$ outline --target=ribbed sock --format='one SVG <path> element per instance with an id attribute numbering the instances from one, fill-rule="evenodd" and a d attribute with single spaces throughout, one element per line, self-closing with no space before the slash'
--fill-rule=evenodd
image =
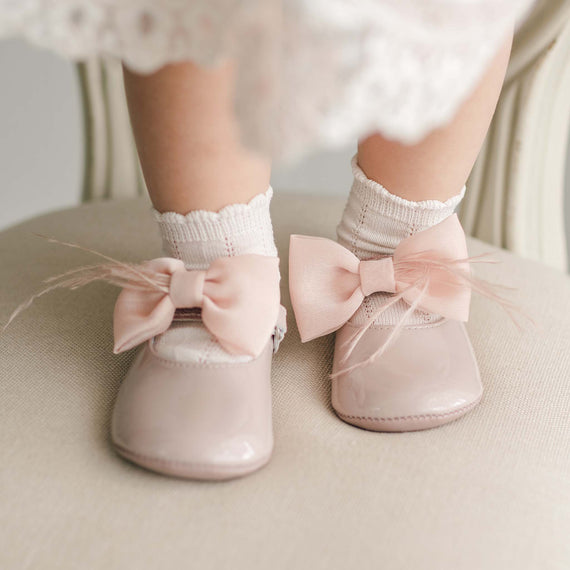
<path id="1" fill-rule="evenodd" d="M 338 241 L 360 259 L 365 260 L 392 254 L 400 241 L 413 234 L 426 229 L 440 222 L 452 214 L 464 196 L 465 187 L 456 195 L 443 202 L 437 200 L 409 201 L 391 193 L 379 183 L 368 178 L 359 166 L 356 155 L 352 160 L 354 180 L 344 212 L 337 229 Z M 394 294 L 386 293 L 374 293 L 366 298 L 361 306 L 349 321 L 358 326 L 365 324 L 379 307 L 388 301 Z M 393 325 L 397 323 L 409 306 L 404 300 L 400 300 L 376 318 L 374 325 Z M 419 324 L 432 323 L 442 320 L 440 316 L 417 309 L 408 319 L 407 324 Z"/>

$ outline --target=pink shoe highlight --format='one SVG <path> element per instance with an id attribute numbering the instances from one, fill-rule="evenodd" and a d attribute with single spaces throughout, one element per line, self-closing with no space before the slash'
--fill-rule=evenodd
<path id="1" fill-rule="evenodd" d="M 230 479 L 248 474 L 264 466 L 270 459 L 273 447 L 272 408 L 270 373 L 273 347 L 269 341 L 258 358 L 245 363 L 213 364 L 184 363 L 162 358 L 153 350 L 153 340 L 149 340 L 140 350 L 121 386 L 113 411 L 111 434 L 113 443 L 118 453 L 132 462 L 155 472 L 184 478 L 214 480 Z"/>
<path id="2" fill-rule="evenodd" d="M 162 357 L 154 349 L 154 336 L 141 348 L 121 385 L 113 410 L 111 434 L 113 443 L 118 453 L 130 461 L 155 472 L 183 478 L 211 480 L 231 479 L 251 473 L 264 466 L 270 459 L 273 447 L 271 380 L 272 353 L 276 352 L 286 330 L 286 313 L 284 307 L 279 307 L 279 316 L 271 337 L 260 354 L 250 361 L 224 364 L 186 362 Z M 182 315 L 181 320 L 189 320 L 188 315 Z"/>
<path id="3" fill-rule="evenodd" d="M 454 420 L 471 410 L 481 399 L 483 389 L 475 356 L 463 323 L 445 319 L 437 323 L 405 327 L 397 338 L 378 359 L 363 367 L 353 365 L 364 360 L 386 341 L 393 327 L 370 326 L 350 355 L 346 356 L 346 340 L 354 334 L 354 327 L 347 323 L 336 334 L 333 367 L 332 390 L 332 405 L 339 417 L 348 423 L 370 430 L 394 432 L 418 430 L 436 427 Z M 353 368 L 350 372 L 334 373 L 346 367 Z"/>

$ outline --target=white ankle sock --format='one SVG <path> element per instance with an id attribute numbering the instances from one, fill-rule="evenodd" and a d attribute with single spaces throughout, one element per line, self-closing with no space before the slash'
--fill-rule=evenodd
<path id="1" fill-rule="evenodd" d="M 364 260 L 391 254 L 402 239 L 438 223 L 452 214 L 464 196 L 465 187 L 456 195 L 443 202 L 436 200 L 413 202 L 392 194 L 380 184 L 367 178 L 357 163 L 357 155 L 352 160 L 354 180 L 344 212 L 337 229 L 338 241 L 358 257 Z M 394 295 L 387 293 L 376 293 L 366 298 L 349 322 L 359 326 L 365 324 L 373 313 Z M 404 300 L 400 300 L 376 318 L 375 325 L 393 325 L 397 323 L 409 306 Z M 416 309 L 407 321 L 408 325 L 432 323 L 442 320 L 441 316 Z"/>
<path id="2" fill-rule="evenodd" d="M 193 211 L 185 215 L 174 212 L 161 213 L 153 208 L 153 214 L 158 224 L 162 239 L 164 255 L 182 260 L 187 269 L 205 269 L 216 259 L 227 256 L 234 256 L 249 253 L 271 256 L 277 256 L 269 208 L 273 192 L 270 186 L 265 193 L 257 194 L 248 204 L 233 204 L 225 207 L 218 212 L 201 211 Z M 227 353 L 201 323 L 174 322 L 166 332 L 156 337 L 155 348 L 161 356 L 181 361 L 207 363 L 245 362 L 252 359 L 248 356 L 237 356 Z"/>

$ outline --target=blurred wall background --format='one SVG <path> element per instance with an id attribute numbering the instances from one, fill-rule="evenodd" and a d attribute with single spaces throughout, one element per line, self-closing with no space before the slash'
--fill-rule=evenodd
<path id="1" fill-rule="evenodd" d="M 71 63 L 48 52 L 40 50 L 19 40 L 5 40 L 0 42 L 0 230 L 31 216 L 79 204 L 83 161 L 81 112 L 78 86 L 74 68 Z M 338 151 L 316 154 L 289 168 L 276 168 L 271 181 L 275 188 L 323 194 L 346 195 L 351 184 L 350 159 L 355 150 L 355 146 Z M 570 251 L 570 165 L 567 171 L 565 212 L 568 231 L 567 237 Z"/>

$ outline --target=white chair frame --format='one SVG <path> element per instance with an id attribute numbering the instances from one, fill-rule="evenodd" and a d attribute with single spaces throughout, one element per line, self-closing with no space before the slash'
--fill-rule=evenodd
<path id="1" fill-rule="evenodd" d="M 568 263 L 564 215 L 565 175 L 570 126 L 570 2 L 566 0 L 543 0 L 536 4 L 529 18 L 516 34 L 510 63 L 498 107 L 481 153 L 468 181 L 468 190 L 461 209 L 462 224 L 468 234 L 512 251 L 522 256 L 538 260 L 565 271 Z"/>

